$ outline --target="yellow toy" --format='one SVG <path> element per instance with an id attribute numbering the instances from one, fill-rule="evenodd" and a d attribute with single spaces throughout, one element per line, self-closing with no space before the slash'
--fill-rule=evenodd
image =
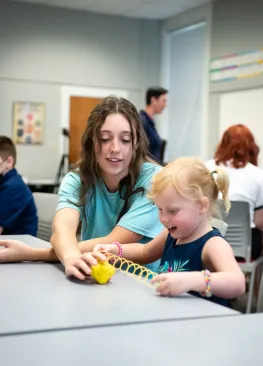
<path id="1" fill-rule="evenodd" d="M 115 268 L 106 261 L 106 262 L 99 261 L 96 265 L 91 267 L 92 273 L 92 277 L 100 284 L 106 284 L 111 279 L 115 272 Z"/>
<path id="2" fill-rule="evenodd" d="M 124 273 L 141 281 L 146 285 L 150 285 L 149 281 L 158 274 L 153 272 L 145 267 L 137 264 L 124 258 L 119 257 L 110 253 L 102 252 L 107 256 L 110 263 L 106 261 L 104 262 L 99 261 L 99 263 L 91 268 L 92 270 L 92 277 L 100 284 L 106 284 L 111 279 L 115 272 L 115 269 L 119 270 Z"/>

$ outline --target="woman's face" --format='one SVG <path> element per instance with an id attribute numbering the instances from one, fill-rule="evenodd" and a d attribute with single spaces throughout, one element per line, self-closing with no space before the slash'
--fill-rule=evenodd
<path id="1" fill-rule="evenodd" d="M 129 123 L 122 114 L 109 114 L 100 130 L 99 136 L 101 147 L 97 143 L 95 147 L 95 152 L 97 161 L 102 171 L 103 178 L 106 184 L 110 181 L 110 184 L 117 187 L 121 179 L 128 175 L 129 167 L 132 157 L 132 143 L 131 128 Z"/>

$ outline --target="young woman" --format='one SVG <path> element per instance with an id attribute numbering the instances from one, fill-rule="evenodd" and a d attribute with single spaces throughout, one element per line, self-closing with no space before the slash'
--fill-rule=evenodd
<path id="1" fill-rule="evenodd" d="M 81 258 L 81 253 L 93 250 L 95 245 L 117 241 L 123 244 L 134 242 L 147 243 L 160 233 L 163 227 L 159 221 L 157 209 L 146 196 L 153 176 L 162 168 L 158 165 L 153 163 L 147 157 L 148 150 L 147 141 L 139 115 L 134 105 L 124 98 L 108 97 L 98 104 L 89 116 L 87 128 L 82 137 L 82 147 L 81 158 L 75 171 L 67 174 L 62 183 L 59 192 L 59 202 L 56 215 L 53 223 L 53 234 L 51 239 L 52 249 L 42 249 L 32 248 L 13 241 L 0 241 L 0 245 L 7 247 L 0 252 L 0 262 L 31 260 L 55 261 L 59 259 L 65 265 L 65 271 L 68 276 L 72 275 L 83 280 L 88 267 L 86 263 Z M 82 242 L 78 244 L 76 234 L 80 220 L 82 224 Z M 148 265 L 152 270 L 156 270 L 156 263 Z"/>

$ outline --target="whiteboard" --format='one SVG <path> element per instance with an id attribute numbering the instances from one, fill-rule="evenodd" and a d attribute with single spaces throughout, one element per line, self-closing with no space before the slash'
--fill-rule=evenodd
<path id="1" fill-rule="evenodd" d="M 259 167 L 263 168 L 263 89 L 253 89 L 249 90 L 227 93 L 221 95 L 220 102 L 220 109 L 219 126 L 220 140 L 223 133 L 229 126 L 240 123 L 246 125 L 250 129 L 254 136 L 256 141 L 260 148 L 260 152 L 258 162 Z"/>

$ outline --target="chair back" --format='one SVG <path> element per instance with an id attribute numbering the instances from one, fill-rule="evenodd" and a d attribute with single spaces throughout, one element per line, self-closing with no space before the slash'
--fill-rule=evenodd
<path id="1" fill-rule="evenodd" d="M 222 236 L 226 236 L 225 235 L 227 231 L 228 226 L 224 221 L 217 218 L 212 218 L 212 220 L 210 222 L 211 226 L 214 228 L 218 229 L 220 232 Z"/>
<path id="2" fill-rule="evenodd" d="M 35 192 L 33 195 L 37 209 L 38 215 L 38 230 L 37 237 L 41 239 L 49 242 L 52 234 L 52 224 L 54 216 L 55 215 L 58 202 L 58 194 L 47 193 Z"/>
<path id="3" fill-rule="evenodd" d="M 228 227 L 225 237 L 228 242 L 231 246 L 234 252 L 235 257 L 239 257 L 244 259 L 249 263 L 251 259 L 251 238 L 250 215 L 250 210 L 248 202 L 236 201 L 231 201 L 231 207 L 227 216 L 222 211 L 222 216 Z"/>

